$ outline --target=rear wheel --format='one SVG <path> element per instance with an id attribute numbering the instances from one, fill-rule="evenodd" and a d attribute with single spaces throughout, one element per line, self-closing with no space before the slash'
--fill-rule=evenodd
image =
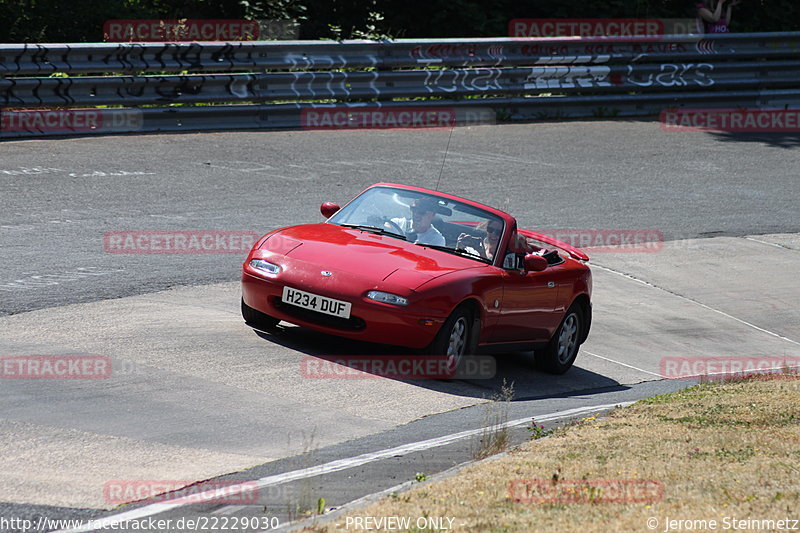
<path id="1" fill-rule="evenodd" d="M 433 355 L 440 355 L 446 357 L 447 374 L 453 376 L 466 355 L 470 353 L 471 347 L 473 320 L 472 314 L 467 307 L 463 306 L 456 309 L 445 322 L 434 340 L 428 348 L 428 352 Z"/>
<path id="2" fill-rule="evenodd" d="M 242 316 L 247 324 L 257 329 L 267 330 L 274 329 L 280 321 L 278 319 L 263 313 L 246 305 L 242 298 L 241 305 Z"/>
<path id="3" fill-rule="evenodd" d="M 536 367 L 540 369 L 555 374 L 563 374 L 573 365 L 578 353 L 583 322 L 583 314 L 579 305 L 573 305 L 567 312 L 564 318 L 545 349 L 534 351 Z"/>

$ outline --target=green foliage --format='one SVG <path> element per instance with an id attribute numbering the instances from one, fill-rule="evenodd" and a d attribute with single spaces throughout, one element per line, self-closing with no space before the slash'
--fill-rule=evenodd
<path id="1" fill-rule="evenodd" d="M 0 0 L 0 42 L 102 42 L 103 22 L 113 19 L 219 19 L 293 20 L 299 23 L 300 39 L 400 38 L 495 37 L 507 35 L 509 20 L 519 18 L 694 18 L 696 0 L 515 0 L 497 0 L 490 2 L 470 0 L 366 0 L 359 2 L 336 0 L 317 2 L 310 0 L 71 0 L 68 11 L 60 0 Z M 789 0 L 744 0 L 733 9 L 731 29 L 736 32 L 781 31 L 798 31 L 800 3 Z"/>
<path id="2" fill-rule="evenodd" d="M 3 23 L 0 27 L 0 42 L 103 42 L 103 25 L 107 20 L 120 19 L 178 19 L 182 18 L 205 19 L 240 19 L 245 17 L 245 9 L 239 0 L 72 0 L 69 4 L 69 9 L 65 10 L 63 0 L 0 0 L 0 10 L 3 14 Z"/>
<path id="3" fill-rule="evenodd" d="M 287 20 L 291 19 L 300 22 L 305 20 L 307 8 L 305 4 L 297 0 L 273 0 L 269 1 L 261 0 L 238 0 L 239 5 L 243 7 L 244 11 L 243 16 L 248 19 L 257 20 Z"/>
<path id="4" fill-rule="evenodd" d="M 552 433 L 552 430 L 545 429 L 544 425 L 537 425 L 533 418 L 530 425 L 527 429 L 528 429 L 531 440 L 537 440 L 545 437 Z"/>

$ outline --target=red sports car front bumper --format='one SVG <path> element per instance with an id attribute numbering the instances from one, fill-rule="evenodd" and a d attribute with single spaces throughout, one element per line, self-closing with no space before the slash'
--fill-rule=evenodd
<path id="1" fill-rule="evenodd" d="M 356 340 L 401 346 L 417 349 L 427 347 L 433 340 L 446 318 L 415 311 L 412 307 L 401 307 L 372 301 L 366 298 L 366 291 L 362 294 L 339 290 L 337 286 L 323 287 L 292 283 L 292 279 L 268 279 L 246 268 L 242 275 L 242 296 L 246 305 L 261 312 L 284 321 L 329 334 Z M 352 306 L 349 320 L 305 309 L 283 302 L 282 297 L 284 285 L 327 297 L 350 302 Z"/>

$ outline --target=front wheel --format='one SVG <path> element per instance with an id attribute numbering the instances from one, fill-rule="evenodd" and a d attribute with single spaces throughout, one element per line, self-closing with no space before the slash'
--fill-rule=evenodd
<path id="1" fill-rule="evenodd" d="M 573 364 L 578 354 L 581 333 L 583 326 L 583 315 L 579 306 L 572 306 L 567 312 L 564 318 L 545 349 L 534 351 L 536 366 L 540 369 L 555 374 L 564 374 Z"/>
<path id="2" fill-rule="evenodd" d="M 247 325 L 260 330 L 270 330 L 275 328 L 280 320 L 276 318 L 263 313 L 246 305 L 242 298 L 241 307 L 242 315 Z"/>
<path id="3" fill-rule="evenodd" d="M 441 328 L 436 337 L 427 350 L 430 354 L 445 356 L 448 375 L 454 376 L 465 355 L 469 354 L 472 335 L 473 320 L 472 313 L 465 307 L 459 307 L 450 315 Z"/>

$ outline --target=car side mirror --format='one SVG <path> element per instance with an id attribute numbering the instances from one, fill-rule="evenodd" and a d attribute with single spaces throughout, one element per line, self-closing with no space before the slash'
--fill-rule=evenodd
<path id="1" fill-rule="evenodd" d="M 544 270 L 548 267 L 548 263 L 546 258 L 540 255 L 536 254 L 527 254 L 524 258 L 523 263 L 524 269 L 527 271 L 539 272 Z"/>
<path id="2" fill-rule="evenodd" d="M 320 209 L 321 214 L 327 219 L 334 215 L 334 214 L 340 210 L 340 205 L 330 202 L 325 202 L 321 204 Z"/>

